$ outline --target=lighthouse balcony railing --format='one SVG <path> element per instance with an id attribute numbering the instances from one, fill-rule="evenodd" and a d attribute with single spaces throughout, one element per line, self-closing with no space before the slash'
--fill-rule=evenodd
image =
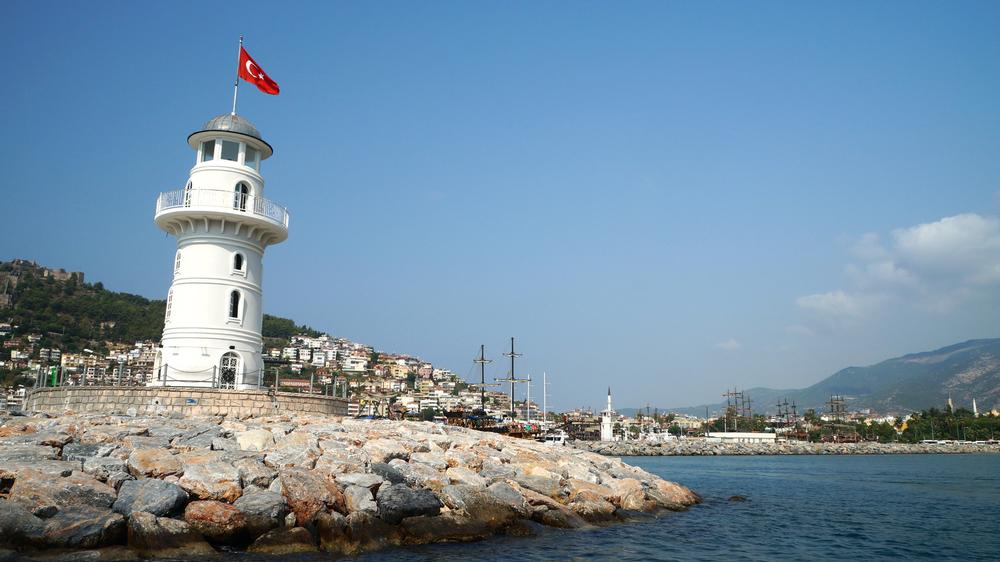
<path id="1" fill-rule="evenodd" d="M 156 213 L 179 208 L 226 210 L 230 212 L 256 215 L 277 223 L 288 228 L 288 213 L 284 207 L 268 199 L 234 191 L 193 189 L 191 190 L 180 190 L 160 193 L 157 202 Z"/>

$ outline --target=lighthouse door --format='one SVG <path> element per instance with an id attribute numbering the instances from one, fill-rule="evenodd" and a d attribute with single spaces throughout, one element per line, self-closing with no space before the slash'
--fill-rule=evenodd
<path id="1" fill-rule="evenodd" d="M 220 388 L 234 388 L 238 366 L 239 359 L 236 353 L 228 352 L 222 356 L 220 367 L 220 375 L 219 384 Z"/>

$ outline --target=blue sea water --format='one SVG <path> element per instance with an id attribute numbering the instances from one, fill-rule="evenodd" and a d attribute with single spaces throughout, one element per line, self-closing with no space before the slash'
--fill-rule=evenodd
<path id="1" fill-rule="evenodd" d="M 359 557 L 362 561 L 553 560 L 683 560 L 726 560 L 749 561 L 802 560 L 1000 560 L 1000 455 L 890 455 L 882 456 L 630 457 L 625 461 L 688 486 L 703 496 L 704 502 L 684 512 L 672 513 L 645 521 L 602 527 L 587 531 L 547 530 L 535 538 L 498 538 L 479 543 L 434 545 L 387 551 Z M 747 497 L 745 502 L 727 501 L 733 494 Z M 286 560 L 320 560 L 326 557 L 301 557 Z"/>
<path id="2" fill-rule="evenodd" d="M 684 560 L 733 560 L 738 561 L 813 560 L 1000 560 L 1000 455 L 889 455 L 875 456 L 633 457 L 624 460 L 701 493 L 704 502 L 685 511 L 639 521 L 580 531 L 547 529 L 532 539 L 500 537 L 478 543 L 433 545 L 386 550 L 352 559 L 367 562 L 392 560 L 401 562 L 479 560 L 517 561 L 566 560 Z M 272 558 L 233 552 L 228 557 L 241 562 L 315 562 L 331 559 L 325 554 Z M 734 495 L 746 496 L 746 502 L 728 501 Z"/>

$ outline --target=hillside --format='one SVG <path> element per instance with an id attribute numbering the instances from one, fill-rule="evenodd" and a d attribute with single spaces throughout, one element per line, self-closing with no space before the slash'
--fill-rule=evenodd
<path id="1" fill-rule="evenodd" d="M 845 395 L 848 410 L 871 408 L 879 412 L 906 412 L 944 406 L 950 394 L 956 407 L 971 408 L 972 398 L 976 399 L 980 412 L 1000 407 L 1000 339 L 982 339 L 968 341 L 932 351 L 911 354 L 886 360 L 868 367 L 848 367 L 807 388 L 791 390 L 756 388 L 745 390 L 753 401 L 754 410 L 760 412 L 774 412 L 777 402 L 785 398 L 796 403 L 800 413 L 811 407 L 818 412 L 827 410 L 826 403 L 833 394 Z M 705 415 L 705 405 L 670 410 L 695 415 Z M 724 407 L 724 402 L 707 405 L 710 412 L 720 412 Z"/>
<path id="2" fill-rule="evenodd" d="M 14 325 L 13 336 L 36 334 L 42 335 L 41 347 L 55 347 L 68 352 L 78 352 L 87 347 L 101 350 L 104 341 L 129 342 L 144 340 L 158 341 L 162 334 L 166 301 L 148 299 L 142 296 L 106 290 L 100 282 L 91 284 L 78 281 L 82 274 L 68 274 L 58 279 L 51 270 L 24 260 L 0 263 L 0 322 Z M 297 333 L 316 334 L 310 327 L 297 325 L 293 320 L 264 314 L 262 330 L 264 337 L 285 340 Z"/>

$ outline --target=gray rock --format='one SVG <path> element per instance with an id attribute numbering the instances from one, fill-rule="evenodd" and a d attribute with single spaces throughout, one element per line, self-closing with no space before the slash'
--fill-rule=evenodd
<path id="1" fill-rule="evenodd" d="M 79 470 L 80 466 L 79 462 L 74 462 L 58 460 L 18 460 L 16 461 L 6 461 L 0 462 L 0 478 L 7 479 L 16 479 L 21 472 L 25 470 L 32 470 L 55 476 L 68 476 L 75 470 Z"/>
<path id="2" fill-rule="evenodd" d="M 17 444 L 13 445 L 6 445 L 0 448 L 0 463 L 5 463 L 15 461 L 53 460 L 59 458 L 60 452 L 59 448 L 44 445 L 26 444 Z"/>
<path id="3" fill-rule="evenodd" d="M 93 444 L 69 443 L 62 448 L 62 459 L 66 461 L 85 461 L 87 458 L 99 456 L 101 445 Z"/>
<path id="4" fill-rule="evenodd" d="M 83 466 L 83 471 L 101 480 L 106 481 L 112 473 L 127 472 L 127 464 L 124 460 L 112 457 L 99 457 L 95 456 L 84 459 Z"/>
<path id="5" fill-rule="evenodd" d="M 181 512 L 188 500 L 188 495 L 181 487 L 174 484 L 155 479 L 141 479 L 122 483 L 117 500 L 113 506 L 113 510 L 128 517 L 135 512 L 146 512 L 158 516 L 169 516 Z"/>
<path id="6" fill-rule="evenodd" d="M 392 484 L 400 484 L 405 482 L 405 476 L 393 467 L 384 463 L 372 463 L 370 467 L 371 472 L 380 476 L 385 480 Z"/>
<path id="7" fill-rule="evenodd" d="M 375 490 L 386 480 L 380 475 L 372 473 L 349 473 L 347 474 L 337 474 L 336 479 L 337 483 L 344 487 L 353 485 Z"/>
<path id="8" fill-rule="evenodd" d="M 241 449 L 235 439 L 229 438 L 217 437 L 212 440 L 211 447 L 212 450 L 225 451 L 237 451 Z"/>
<path id="9" fill-rule="evenodd" d="M 143 556 L 152 557 L 175 557 L 179 559 L 190 560 L 206 555 L 215 555 L 215 550 L 189 524 L 183 521 L 156 516 L 149 513 L 136 511 L 129 517 L 127 527 L 128 545 Z"/>
<path id="10" fill-rule="evenodd" d="M 374 513 L 377 511 L 377 505 L 369 488 L 355 485 L 348 485 L 344 490 L 345 505 L 349 513 L 364 511 L 368 511 Z"/>
<path id="11" fill-rule="evenodd" d="M 397 525 L 403 518 L 421 515 L 438 515 L 442 506 L 441 502 L 430 490 L 424 489 L 415 490 L 403 485 L 382 485 L 377 495 L 377 512 L 380 519 Z"/>
<path id="12" fill-rule="evenodd" d="M 280 528 L 270 531 L 253 542 L 247 550 L 249 552 L 282 555 L 317 552 L 316 540 L 308 530 L 302 527 L 296 527 L 289 529 Z"/>
<path id="13" fill-rule="evenodd" d="M 91 507 L 108 509 L 116 499 L 115 489 L 83 473 L 75 473 L 67 477 L 50 476 L 36 471 L 25 470 L 15 481 L 10 491 L 9 500 L 18 503 L 40 517 L 52 517 L 58 512 L 79 507 Z"/>
<path id="14" fill-rule="evenodd" d="M 222 462 L 211 462 L 202 464 L 185 465 L 183 475 L 179 481 L 179 485 L 192 496 L 201 500 L 218 500 L 230 503 L 236 500 L 242 493 L 241 479 L 239 470 L 230 464 Z"/>
<path id="15" fill-rule="evenodd" d="M 262 462 L 255 458 L 245 458 L 240 460 L 235 461 L 233 465 L 238 471 L 244 485 L 254 485 L 263 488 L 267 488 L 277 475 L 277 471 L 267 466 Z"/>
<path id="16" fill-rule="evenodd" d="M 125 535 L 125 520 L 123 516 L 108 509 L 85 506 L 75 506 L 71 508 L 63 508 L 56 514 L 47 520 L 43 539 L 46 547 L 71 548 L 96 548 L 120 543 Z"/>
<path id="17" fill-rule="evenodd" d="M 0 545 L 17 546 L 42 545 L 45 531 L 45 522 L 20 505 L 0 498 Z"/>
<path id="18" fill-rule="evenodd" d="M 180 450 L 211 449 L 213 440 L 221 436 L 222 428 L 216 425 L 212 425 L 187 432 L 172 441 L 172 448 Z"/>
<path id="19" fill-rule="evenodd" d="M 108 475 L 106 482 L 109 486 L 113 487 L 116 491 L 120 489 L 122 484 L 127 481 L 135 480 L 135 477 L 128 473 L 123 471 L 116 472 L 113 472 Z"/>
<path id="20" fill-rule="evenodd" d="M 286 517 L 290 512 L 288 504 L 280 494 L 268 491 L 263 491 L 249 495 L 243 495 L 232 504 L 246 516 L 248 533 L 255 537 L 274 529 L 282 526 Z"/>

